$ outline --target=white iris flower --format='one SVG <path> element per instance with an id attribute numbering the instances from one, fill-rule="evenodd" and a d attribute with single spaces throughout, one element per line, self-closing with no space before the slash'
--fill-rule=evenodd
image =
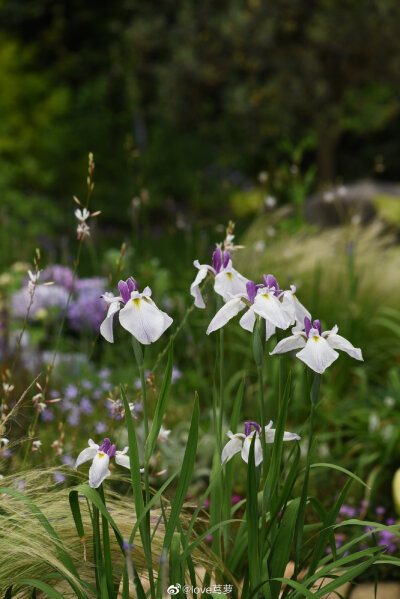
<path id="1" fill-rule="evenodd" d="M 238 323 L 246 330 L 253 331 L 256 317 L 259 316 L 265 319 L 267 324 L 267 337 L 271 329 L 277 327 L 283 329 L 287 329 L 291 323 L 290 317 L 283 309 L 280 301 L 275 295 L 274 290 L 267 287 L 261 284 L 257 285 L 252 281 L 248 281 L 246 285 L 246 293 L 242 293 L 233 297 L 219 310 L 210 323 L 207 330 L 207 334 L 219 329 L 226 324 L 240 312 L 247 308 L 247 310 Z"/>
<path id="2" fill-rule="evenodd" d="M 279 342 L 270 355 L 285 353 L 297 349 L 302 349 L 295 355 L 314 371 L 321 374 L 340 356 L 336 349 L 344 351 L 352 357 L 358 360 L 363 361 L 361 349 L 355 347 L 347 340 L 343 337 L 337 334 L 338 330 L 337 324 L 330 330 L 322 333 L 320 321 L 315 319 L 312 324 L 310 319 L 306 317 L 304 321 L 304 331 L 295 326 L 292 330 L 293 335 Z"/>
<path id="3" fill-rule="evenodd" d="M 255 422 L 245 422 L 245 433 L 233 433 L 229 430 L 227 435 L 230 439 L 222 451 L 221 462 L 224 463 L 230 460 L 235 454 L 240 453 L 243 460 L 248 463 L 251 441 L 255 444 L 254 450 L 255 464 L 257 466 L 261 464 L 263 457 L 261 442 L 262 437 L 260 425 Z M 271 444 L 274 442 L 276 430 L 272 428 L 273 422 L 271 421 L 265 427 L 265 439 L 266 443 Z M 300 438 L 296 433 L 284 432 L 283 441 L 300 440 Z"/>
<path id="4" fill-rule="evenodd" d="M 231 296 L 246 292 L 246 287 L 247 279 L 232 267 L 232 262 L 228 251 L 223 251 L 218 247 L 213 254 L 213 266 L 202 264 L 197 260 L 194 261 L 194 266 L 199 269 L 198 273 L 190 288 L 190 292 L 195 301 L 193 302 L 197 308 L 205 309 L 205 303 L 200 290 L 200 284 L 206 277 L 209 272 L 214 276 L 214 288 L 215 292 L 223 297 L 224 301 L 228 301 Z"/>
<path id="5" fill-rule="evenodd" d="M 74 466 L 75 470 L 83 463 L 92 459 L 92 464 L 89 471 L 89 485 L 93 488 L 98 488 L 102 483 L 111 473 L 109 469 L 110 460 L 115 456 L 116 463 L 126 468 L 130 469 L 129 455 L 127 455 L 128 447 L 125 447 L 123 451 L 117 451 L 115 445 L 111 443 L 110 439 L 106 438 L 100 446 L 91 439 L 88 442 L 89 447 L 83 450 L 79 455 Z"/>
<path id="6" fill-rule="evenodd" d="M 102 297 L 109 305 L 106 317 L 100 327 L 100 331 L 103 337 L 112 344 L 114 340 L 113 331 L 113 320 L 116 313 L 119 312 L 119 320 L 122 327 L 129 331 L 138 341 L 144 345 L 150 344 L 158 340 L 168 327 L 172 324 L 173 320 L 169 315 L 159 309 L 151 298 L 151 290 L 148 286 L 140 294 L 136 280 L 131 278 L 126 281 L 120 281 L 118 285 L 121 296 L 114 296 L 108 293 L 104 294 Z"/>

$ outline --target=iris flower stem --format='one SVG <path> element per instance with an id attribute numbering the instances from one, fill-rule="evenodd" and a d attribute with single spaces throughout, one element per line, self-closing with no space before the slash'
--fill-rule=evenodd
<path id="1" fill-rule="evenodd" d="M 266 424 L 266 420 L 264 398 L 264 386 L 262 365 L 263 363 L 263 348 L 260 334 L 261 332 L 261 325 L 260 320 L 258 317 L 254 327 L 253 338 L 253 354 L 256 365 L 258 378 L 258 385 L 259 405 L 260 417 L 261 433 L 260 437 L 261 441 L 263 458 L 262 465 L 262 471 L 263 475 L 262 480 L 262 485 L 264 486 L 267 476 L 267 453 L 265 429 Z M 264 544 L 264 540 L 266 524 L 266 510 L 262 509 L 261 514 L 261 532 L 259 536 L 259 564 L 262 564 L 262 552 Z"/>
<path id="2" fill-rule="evenodd" d="M 311 453 L 314 437 L 315 412 L 319 397 L 321 375 L 317 373 L 314 376 L 310 392 L 311 408 L 310 413 L 308 446 L 307 453 L 305 473 L 300 505 L 295 532 L 295 571 L 294 575 L 297 575 L 300 570 L 300 552 L 302 543 L 305 519 L 306 506 L 308 494 L 309 476 L 311 465 Z"/>
<path id="3" fill-rule="evenodd" d="M 147 404 L 146 391 L 146 383 L 144 369 L 144 352 L 140 344 L 135 337 L 132 337 L 132 342 L 135 358 L 138 368 L 140 377 L 142 397 L 143 413 L 144 425 L 145 439 L 144 464 L 143 462 L 145 483 L 146 505 L 150 499 L 149 482 L 148 461 L 146 458 L 146 449 L 149 432 L 149 428 Z"/>

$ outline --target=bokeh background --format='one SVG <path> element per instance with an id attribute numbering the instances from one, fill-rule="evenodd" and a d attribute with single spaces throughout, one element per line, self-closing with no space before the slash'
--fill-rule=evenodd
<path id="1" fill-rule="evenodd" d="M 203 334 L 216 308 L 210 289 L 207 311 L 186 312 L 192 303 L 188 289 L 195 275 L 192 260 L 208 263 L 216 242 L 223 240 L 228 219 L 236 221 L 236 241 L 246 247 L 235 255 L 235 267 L 258 281 L 263 273 L 274 273 L 283 287 L 296 283 L 299 297 L 322 322 L 324 331 L 339 323 L 341 333 L 364 351 L 363 365 L 343 356 L 323 378 L 324 405 L 318 419 L 321 457 L 350 468 L 369 481 L 371 510 L 383 505 L 383 514 L 394 517 L 391 482 L 400 461 L 400 263 L 399 240 L 400 218 L 400 3 L 396 0 L 348 0 L 148 1 L 0 0 L 0 245 L 2 333 L 1 342 L 3 380 L 13 359 L 16 338 L 23 322 L 26 272 L 36 247 L 41 248 L 43 280 L 56 281 L 58 296 L 50 286 L 31 316 L 14 382 L 16 397 L 26 386 L 50 358 L 70 286 L 71 270 L 77 249 L 73 194 L 85 201 L 88 152 L 93 152 L 96 166 L 92 209 L 102 214 L 91 222 L 91 235 L 82 252 L 73 300 L 65 323 L 50 397 L 68 399 L 44 415 L 43 443 L 52 444 L 61 418 L 65 425 L 64 457 L 72 455 L 94 427 L 99 435 L 121 425 L 110 411 L 110 396 L 117 400 L 119 381 L 132 381 L 133 361 L 96 336 L 104 308 L 99 301 L 125 241 L 126 248 L 121 277 L 136 276 L 141 287 L 150 284 L 159 305 L 171 313 L 177 325 L 188 318 L 175 343 L 174 405 L 165 424 L 175 430 L 175 440 L 183 439 L 194 389 L 198 389 L 202 403 L 204 435 L 209 428 L 215 344 Z M 244 373 L 249 377 L 243 417 L 250 418 L 256 379 L 247 334 L 234 324 L 227 332 L 227 407 Z M 293 430 L 301 430 L 309 412 L 301 365 L 293 361 L 296 383 L 290 419 Z M 23 437 L 32 418 L 30 403 L 9 434 L 14 441 Z M 314 484 L 326 490 L 325 501 L 334 498 L 339 481 L 323 473 Z M 210 466 L 212 442 L 205 436 L 198 482 Z M 1 455 L 3 471 L 18 468 L 18 448 Z M 159 346 L 148 353 L 148 366 L 163 364 Z M 167 465 L 179 459 L 179 452 L 164 447 Z M 349 501 L 358 506 L 364 492 L 360 488 Z M 54 453 L 44 458 L 54 465 L 61 456 Z M 133 386 L 132 401 L 138 400 L 139 390 Z M 265 378 L 278 376 L 271 366 Z M 31 460 L 44 461 L 37 451 Z M 98 412 L 100 398 L 105 416 Z M 239 479 L 237 493 L 244 492 Z"/>

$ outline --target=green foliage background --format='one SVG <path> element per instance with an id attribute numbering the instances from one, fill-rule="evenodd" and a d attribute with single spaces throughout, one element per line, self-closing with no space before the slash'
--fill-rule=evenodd
<path id="1" fill-rule="evenodd" d="M 37 0 L 29 2 L 2 0 L 0 7 L 0 190 L 2 216 L 13 233 L 23 224 L 33 236 L 64 227 L 64 209 L 82 181 L 82 165 L 88 152 L 93 150 L 103 178 L 97 192 L 97 203 L 110 225 L 124 226 L 130 212 L 131 199 L 144 187 L 150 191 L 152 222 L 173 218 L 169 214 L 181 209 L 192 218 L 218 213 L 224 208 L 229 190 L 249 185 L 263 169 L 272 173 L 284 162 L 292 162 L 301 147 L 305 170 L 317 162 L 317 183 L 335 179 L 352 179 L 370 174 L 398 179 L 399 125 L 399 41 L 400 6 L 395 0 L 285 1 L 193 2 L 189 0 L 139 3 L 131 0 L 109 3 Z"/>

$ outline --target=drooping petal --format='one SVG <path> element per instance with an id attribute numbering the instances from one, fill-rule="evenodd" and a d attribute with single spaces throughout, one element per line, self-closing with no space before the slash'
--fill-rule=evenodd
<path id="1" fill-rule="evenodd" d="M 229 322 L 233 318 L 241 311 L 246 308 L 246 304 L 241 299 L 236 297 L 228 301 L 216 314 L 210 323 L 206 332 L 207 335 L 214 331 L 219 329 Z"/>
<path id="2" fill-rule="evenodd" d="M 306 340 L 302 335 L 298 334 L 293 335 L 288 337 L 280 341 L 273 350 L 270 354 L 271 355 L 285 353 L 297 349 L 306 347 Z"/>
<path id="3" fill-rule="evenodd" d="M 206 307 L 200 290 L 200 286 L 201 282 L 205 279 L 208 273 L 207 267 L 205 266 L 198 265 L 199 270 L 195 279 L 191 285 L 190 289 L 190 293 L 194 299 L 194 305 L 198 308 L 204 309 Z M 195 267 L 199 263 L 195 260 Z"/>
<path id="4" fill-rule="evenodd" d="M 240 320 L 239 323 L 242 328 L 250 332 L 253 332 L 256 316 L 251 306 L 243 315 Z"/>
<path id="5" fill-rule="evenodd" d="M 96 444 L 90 439 L 89 442 L 89 447 L 84 449 L 78 456 L 75 463 L 74 468 L 75 471 L 81 464 L 94 458 L 97 453 L 98 447 L 100 447 Z"/>
<path id="6" fill-rule="evenodd" d="M 269 428 L 266 427 L 265 432 L 266 439 L 266 443 L 273 443 L 275 438 L 276 430 L 277 429 Z M 300 438 L 297 434 L 285 431 L 283 437 L 283 441 L 301 440 L 300 439 Z"/>
<path id="7" fill-rule="evenodd" d="M 105 478 L 112 474 L 108 468 L 109 464 L 109 456 L 105 453 L 101 452 L 97 452 L 89 471 L 89 485 L 93 488 L 97 488 L 101 485 Z"/>
<path id="8" fill-rule="evenodd" d="M 114 315 L 119 311 L 120 307 L 118 300 L 110 303 L 107 313 L 106 317 L 103 321 L 100 326 L 100 333 L 108 342 L 112 343 L 114 342 L 113 329 L 113 325 Z"/>
<path id="9" fill-rule="evenodd" d="M 261 443 L 258 435 L 256 435 L 254 430 L 252 434 L 246 437 L 243 443 L 243 447 L 241 453 L 242 458 L 247 464 L 248 462 L 250 449 L 252 440 L 254 439 L 255 446 L 254 449 L 255 465 L 258 466 L 260 465 L 263 459 Z"/>
<path id="10" fill-rule="evenodd" d="M 299 325 L 303 327 L 305 318 L 309 318 L 311 321 L 311 314 L 298 299 L 296 295 L 293 293 L 292 297 L 293 297 L 294 306 L 295 310 L 295 317 L 296 321 Z"/>
<path id="11" fill-rule="evenodd" d="M 170 325 L 173 321 L 170 317 L 157 308 L 152 300 L 134 291 L 131 295 L 131 299 L 119 313 L 120 324 L 127 330 L 142 344 L 147 345 L 157 340 Z"/>
<path id="12" fill-rule="evenodd" d="M 247 279 L 243 276 L 231 266 L 228 263 L 228 267 L 218 273 L 215 278 L 214 289 L 216 293 L 222 296 L 225 302 L 229 301 L 233 295 L 246 294 L 246 287 Z"/>
<path id="13" fill-rule="evenodd" d="M 294 297 L 292 292 L 288 290 L 283 292 L 280 298 L 281 304 L 282 309 L 286 316 L 289 321 L 293 324 L 295 323 L 296 317 Z"/>
<path id="14" fill-rule="evenodd" d="M 265 320 L 266 338 L 267 342 L 271 337 L 271 336 L 275 334 L 276 330 L 276 328 L 269 320 Z"/>
<path id="15" fill-rule="evenodd" d="M 265 288 L 259 290 L 259 291 L 254 301 L 253 310 L 258 314 L 269 321 L 278 328 L 285 329 L 289 327 L 291 323 L 286 313 L 282 310 L 282 306 L 279 300 L 274 296 L 273 292 L 269 291 Z"/>
<path id="16" fill-rule="evenodd" d="M 284 433 L 283 440 L 284 441 L 301 440 L 301 437 L 295 433 L 293 433 L 285 431 Z"/>
<path id="17" fill-rule="evenodd" d="M 129 455 L 127 455 L 128 451 L 128 447 L 125 447 L 124 450 L 120 451 L 116 451 L 115 456 L 115 461 L 117 464 L 122 466 L 128 469 L 130 469 L 130 460 Z"/>
<path id="18" fill-rule="evenodd" d="M 232 435 L 231 440 L 227 443 L 223 449 L 221 457 L 221 463 L 223 463 L 230 460 L 233 456 L 241 451 L 243 443 L 243 435 L 239 436 L 240 435 Z"/>
<path id="19" fill-rule="evenodd" d="M 360 348 L 356 348 L 346 339 L 340 335 L 335 333 L 327 335 L 326 339 L 327 342 L 331 348 L 341 350 L 345 352 L 352 357 L 358 360 L 363 361 L 362 353 Z"/>
<path id="20" fill-rule="evenodd" d="M 330 346 L 324 338 L 320 336 L 317 329 L 312 328 L 310 331 L 308 340 L 305 347 L 300 352 L 295 355 L 310 367 L 314 371 L 321 374 L 338 358 L 339 354 L 334 350 Z"/>

